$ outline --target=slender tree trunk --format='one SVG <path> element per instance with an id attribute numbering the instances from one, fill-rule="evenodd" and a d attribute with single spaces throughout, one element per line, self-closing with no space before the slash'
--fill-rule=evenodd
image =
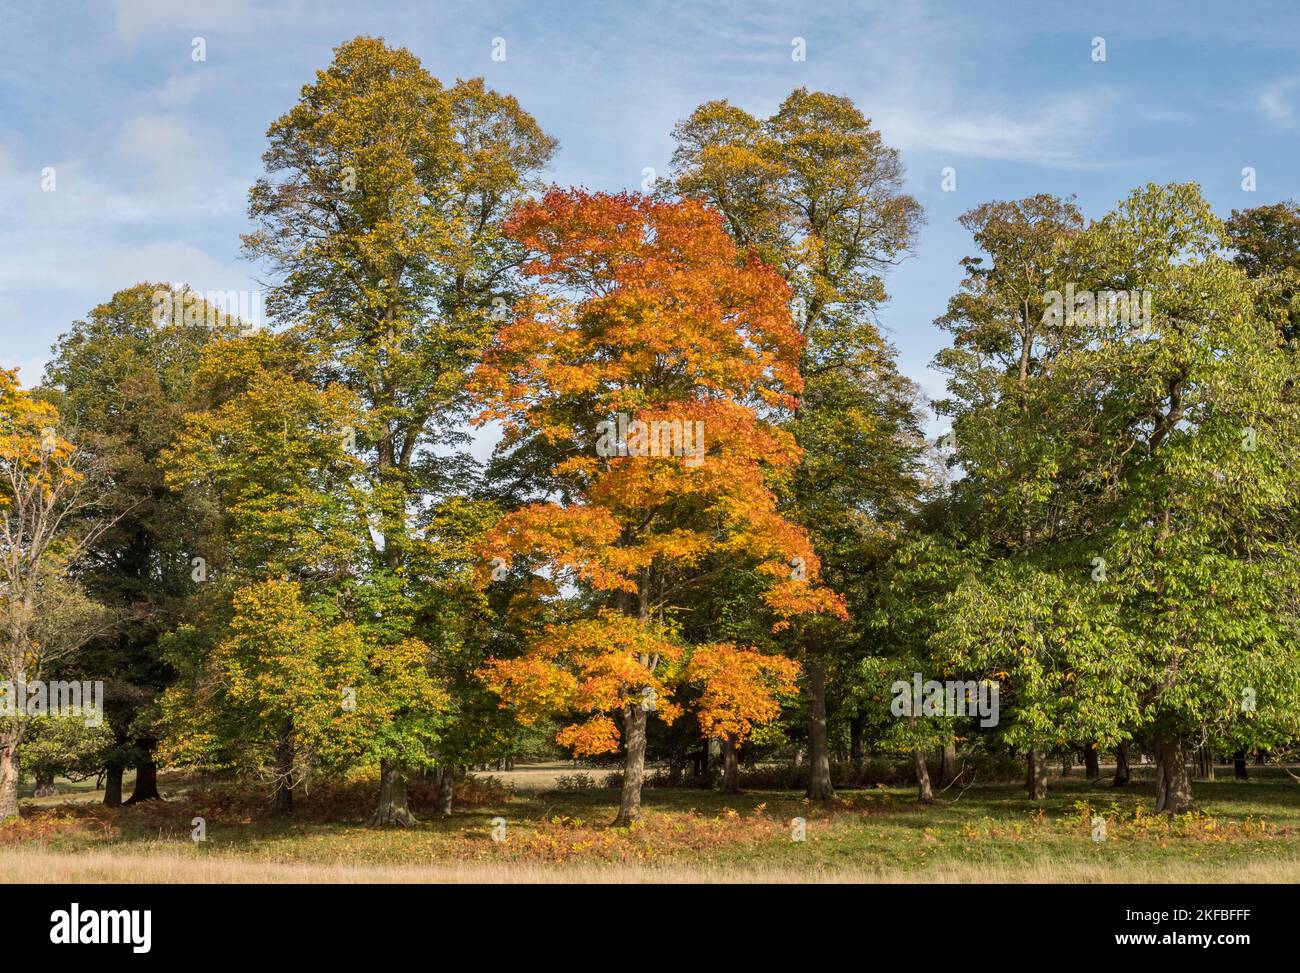
<path id="1" fill-rule="evenodd" d="M 1129 784 L 1131 777 L 1131 772 L 1128 755 L 1128 744 L 1122 742 L 1116 746 L 1116 772 L 1111 786 L 1118 787 L 1123 787 Z"/>
<path id="2" fill-rule="evenodd" d="M 1198 778 L 1211 781 L 1215 779 L 1215 767 L 1213 751 L 1209 743 L 1196 748 L 1196 765 Z"/>
<path id="3" fill-rule="evenodd" d="M 825 669 L 819 660 L 808 665 L 809 686 L 811 707 L 809 727 L 809 781 L 807 791 L 808 798 L 820 801 L 828 800 L 835 795 L 831 778 L 827 740 L 828 736 L 828 727 L 826 703 L 826 680 Z"/>
<path id="4" fill-rule="evenodd" d="M 1084 750 L 1085 764 L 1085 770 L 1088 781 L 1096 781 L 1100 777 L 1099 758 L 1097 744 L 1094 742 L 1086 745 Z"/>
<path id="5" fill-rule="evenodd" d="M 623 729 L 625 756 L 623 778 L 619 809 L 614 826 L 630 826 L 641 817 L 641 794 L 644 777 L 647 714 L 640 703 L 634 702 L 623 706 Z"/>
<path id="6" fill-rule="evenodd" d="M 141 738 L 136 741 L 136 747 L 144 752 L 144 757 L 136 766 L 136 776 L 132 795 L 123 803 L 131 805 L 145 801 L 162 799 L 157 786 L 157 767 L 152 755 L 158 741 L 151 738 Z"/>
<path id="7" fill-rule="evenodd" d="M 1233 757 L 1234 769 L 1234 777 L 1239 780 L 1248 780 L 1248 772 L 1246 756 L 1246 751 L 1243 749 L 1235 752 Z"/>
<path id="8" fill-rule="evenodd" d="M 18 791 L 19 763 L 15 745 L 0 743 L 0 822 L 19 816 Z"/>
<path id="9" fill-rule="evenodd" d="M 726 739 L 724 745 L 724 769 L 720 789 L 723 794 L 740 794 L 738 759 L 738 749 L 734 735 L 729 735 Z"/>
<path id="10" fill-rule="evenodd" d="M 398 765 L 389 761 L 382 761 L 380 771 L 380 792 L 378 805 L 368 820 L 369 827 L 384 827 L 393 826 L 410 827 L 416 825 L 416 820 L 410 811 L 405 777 Z"/>
<path id="11" fill-rule="evenodd" d="M 279 744 L 276 749 L 275 771 L 276 775 L 272 799 L 272 813 L 278 817 L 289 817 L 293 810 L 293 786 L 294 750 L 291 738 L 286 736 Z"/>
<path id="12" fill-rule="evenodd" d="M 669 755 L 669 766 L 668 783 L 672 786 L 680 786 L 684 775 L 686 758 L 683 750 L 674 746 Z"/>
<path id="13" fill-rule="evenodd" d="M 436 811 L 440 816 L 447 817 L 452 815 L 454 802 L 454 792 L 456 773 L 456 767 L 451 764 L 441 765 L 437 780 Z"/>
<path id="14" fill-rule="evenodd" d="M 103 802 L 105 806 L 118 807 L 122 805 L 122 792 L 123 778 L 125 767 L 120 764 L 111 764 L 106 767 L 105 774 L 105 792 Z"/>
<path id="15" fill-rule="evenodd" d="M 1181 743 L 1177 736 L 1167 736 L 1156 740 L 1156 758 L 1157 792 L 1155 809 L 1157 813 L 1178 814 L 1196 810 Z"/>
<path id="16" fill-rule="evenodd" d="M 56 793 L 55 780 L 55 774 L 51 771 L 45 771 L 37 774 L 35 781 L 34 796 L 39 798 L 52 796 Z"/>
<path id="17" fill-rule="evenodd" d="M 934 797 L 929 772 L 926 762 L 924 751 L 918 748 L 913 750 L 914 769 L 918 787 L 918 800 L 923 803 L 933 803 Z"/>
<path id="18" fill-rule="evenodd" d="M 946 787 L 952 783 L 957 774 L 957 753 L 955 741 L 951 739 L 941 749 L 940 772 L 940 787 Z"/>
<path id="19" fill-rule="evenodd" d="M 855 770 L 861 771 L 864 758 L 864 741 L 866 717 L 862 714 L 856 714 L 850 722 L 850 760 Z"/>
<path id="20" fill-rule="evenodd" d="M 1030 749 L 1027 759 L 1027 769 L 1028 773 L 1027 786 L 1027 794 L 1031 800 L 1039 801 L 1046 800 L 1049 768 L 1047 756 L 1034 749 Z"/>

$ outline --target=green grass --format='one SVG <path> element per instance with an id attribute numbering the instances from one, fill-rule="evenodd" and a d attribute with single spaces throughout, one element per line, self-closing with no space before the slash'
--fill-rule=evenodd
<path id="1" fill-rule="evenodd" d="M 720 876 L 767 872 L 809 877 L 871 877 L 910 880 L 1063 880 L 1080 871 L 1135 882 L 1176 873 L 1185 881 L 1233 880 L 1247 874 L 1263 880 L 1294 880 L 1300 872 L 1300 786 L 1278 773 L 1249 781 L 1196 782 L 1196 794 L 1203 813 L 1171 820 L 1150 814 L 1153 792 L 1149 782 L 1122 789 L 1088 784 L 1079 777 L 1054 780 L 1042 804 L 1030 803 L 1016 785 L 986 785 L 944 794 L 932 805 L 919 805 L 911 787 L 842 792 L 828 805 L 814 805 L 793 792 L 757 791 L 731 796 L 700 790 L 647 788 L 644 793 L 645 821 L 631 831 L 609 828 L 617 795 L 613 790 L 512 792 L 472 787 L 451 819 L 434 818 L 427 809 L 428 792 L 416 789 L 412 806 L 421 822 L 411 830 L 372 830 L 362 824 L 373 790 L 368 781 L 314 788 L 287 822 L 266 815 L 261 793 L 248 787 L 169 784 L 170 800 L 114 810 L 87 802 L 25 806 L 23 822 L 0 828 L 0 846 L 71 857 L 97 851 L 144 863 L 153 856 L 321 866 L 453 866 L 463 878 L 498 868 L 594 866 L 645 869 L 689 869 Z M 1097 813 L 1108 818 L 1108 841 L 1093 842 L 1088 821 Z M 206 818 L 207 841 L 191 841 L 191 818 Z M 806 842 L 792 841 L 790 819 L 806 818 Z M 492 820 L 506 818 L 506 841 L 492 841 Z"/>

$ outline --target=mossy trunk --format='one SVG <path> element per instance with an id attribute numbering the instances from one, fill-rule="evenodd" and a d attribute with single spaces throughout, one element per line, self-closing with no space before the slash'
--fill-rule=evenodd
<path id="1" fill-rule="evenodd" d="M 380 772 L 380 792 L 378 804 L 368 821 L 370 827 L 387 827 L 391 826 L 412 827 L 417 823 L 410 811 L 405 775 L 397 764 L 389 761 L 382 761 Z"/>
<path id="2" fill-rule="evenodd" d="M 1181 741 L 1173 734 L 1158 739 L 1156 746 L 1156 758 L 1157 791 L 1155 812 L 1173 815 L 1195 811 L 1190 780 L 1184 758 Z"/>

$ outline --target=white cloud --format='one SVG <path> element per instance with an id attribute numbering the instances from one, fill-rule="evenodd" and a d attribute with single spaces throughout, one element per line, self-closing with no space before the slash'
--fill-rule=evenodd
<path id="1" fill-rule="evenodd" d="M 893 102 L 875 112 L 875 121 L 888 142 L 906 151 L 928 151 L 943 156 L 1016 161 L 1059 166 L 1086 165 L 1093 140 L 1098 136 L 1113 97 L 1101 91 L 1086 95 L 1072 95 L 1012 111 L 949 105 L 931 106 Z"/>
<path id="2" fill-rule="evenodd" d="M 200 36 L 203 30 L 220 30 L 247 24 L 254 13 L 252 5 L 244 0 L 116 0 L 113 4 L 113 28 L 115 36 L 123 42 L 132 43 L 170 32 L 198 31 Z M 190 38 L 183 38 L 187 47 Z"/>
<path id="3" fill-rule="evenodd" d="M 1295 122 L 1295 104 L 1296 96 L 1300 91 L 1300 76 L 1294 76 L 1276 81 L 1261 90 L 1258 96 L 1258 107 L 1272 123 L 1280 128 L 1288 128 Z"/>

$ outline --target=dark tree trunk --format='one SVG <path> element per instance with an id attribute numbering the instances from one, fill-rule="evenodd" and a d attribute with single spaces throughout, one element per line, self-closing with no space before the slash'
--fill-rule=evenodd
<path id="1" fill-rule="evenodd" d="M 19 762 L 15 745 L 1 744 L 0 749 L 0 822 L 19 816 L 19 809 L 17 788 L 19 772 Z"/>
<path id="2" fill-rule="evenodd" d="M 834 796 L 830 770 L 828 747 L 828 727 L 826 703 L 826 681 L 825 670 L 819 661 L 808 665 L 810 699 L 809 746 L 809 781 L 807 791 L 808 798 L 820 801 L 828 800 Z"/>
<path id="3" fill-rule="evenodd" d="M 866 717 L 862 714 L 856 714 L 850 722 L 850 760 L 856 770 L 861 770 L 864 758 L 864 741 Z"/>
<path id="4" fill-rule="evenodd" d="M 740 794 L 738 759 L 738 749 L 734 735 L 729 735 L 724 742 L 724 767 L 720 790 L 724 794 Z"/>
<path id="5" fill-rule="evenodd" d="M 1099 758 L 1098 749 L 1096 743 L 1089 743 L 1085 748 L 1084 752 L 1086 776 L 1089 782 L 1096 781 L 1100 777 Z"/>
<path id="6" fill-rule="evenodd" d="M 1197 775 L 1198 779 L 1213 781 L 1215 777 L 1215 766 L 1212 748 L 1207 744 L 1196 748 L 1196 759 Z"/>
<path id="7" fill-rule="evenodd" d="M 708 779 L 708 742 L 707 740 L 702 743 L 700 748 L 693 757 L 694 775 L 697 779 L 703 778 Z"/>
<path id="8" fill-rule="evenodd" d="M 287 817 L 292 814 L 294 793 L 293 781 L 294 761 L 294 751 L 292 740 L 286 738 L 280 742 L 276 749 L 275 771 L 276 775 L 272 797 L 272 813 L 278 817 Z"/>
<path id="9" fill-rule="evenodd" d="M 441 765 L 437 780 L 436 811 L 442 817 L 450 816 L 453 812 L 456 769 L 453 764 Z"/>
<path id="10" fill-rule="evenodd" d="M 1192 795 L 1191 785 L 1184 760 L 1181 742 L 1177 736 L 1170 735 L 1156 740 L 1156 758 L 1157 792 L 1155 808 L 1157 813 L 1178 814 L 1196 810 Z"/>
<path id="11" fill-rule="evenodd" d="M 640 703 L 631 703 L 623 707 L 623 731 L 625 755 L 623 778 L 619 809 L 614 826 L 630 826 L 641 817 L 641 794 L 644 776 L 647 714 Z"/>
<path id="12" fill-rule="evenodd" d="M 1131 772 L 1128 755 L 1128 744 L 1121 743 L 1116 746 L 1116 771 L 1112 783 L 1114 787 L 1124 787 L 1129 784 L 1131 777 Z"/>
<path id="13" fill-rule="evenodd" d="M 1267 765 L 1269 753 L 1266 749 L 1260 749 L 1256 751 L 1255 765 L 1259 766 L 1263 766 Z"/>
<path id="14" fill-rule="evenodd" d="M 672 786 L 679 786 L 682 782 L 684 776 L 686 760 L 684 750 L 674 746 L 669 755 L 669 764 L 668 783 Z"/>
<path id="15" fill-rule="evenodd" d="M 111 807 L 118 807 L 122 805 L 122 790 L 123 778 L 125 767 L 120 764 L 111 764 L 106 767 L 105 774 L 105 792 L 103 801 L 104 805 Z"/>
<path id="16" fill-rule="evenodd" d="M 941 751 L 940 770 L 940 787 L 947 787 L 955 780 L 957 773 L 957 752 L 955 742 L 950 739 L 943 747 Z"/>
<path id="17" fill-rule="evenodd" d="M 368 820 L 369 827 L 386 827 L 393 826 L 410 827 L 416 825 L 416 820 L 409 810 L 408 797 L 405 776 L 397 765 L 388 761 L 382 761 L 380 771 L 380 792 L 378 805 Z"/>
<path id="18" fill-rule="evenodd" d="M 162 800 L 157 785 L 157 767 L 152 755 L 157 743 L 153 738 L 143 738 L 136 741 L 136 747 L 144 753 L 143 759 L 137 763 L 135 782 L 132 794 L 124 803 L 130 805 L 151 800 Z"/>
<path id="19" fill-rule="evenodd" d="M 1031 800 L 1039 801 L 1046 800 L 1049 769 L 1047 755 L 1032 748 L 1027 755 L 1027 794 Z"/>
<path id="20" fill-rule="evenodd" d="M 1234 753 L 1233 761 L 1234 765 L 1234 777 L 1239 780 L 1248 780 L 1248 770 L 1245 750 L 1239 750 Z"/>
<path id="21" fill-rule="evenodd" d="M 918 800 L 923 803 L 931 803 L 934 799 L 930 776 L 924 753 L 920 748 L 913 750 L 914 770 L 918 788 Z"/>
<path id="22" fill-rule="evenodd" d="M 37 774 L 35 780 L 34 797 L 40 798 L 53 796 L 57 791 L 55 785 L 55 774 L 51 771 L 44 771 Z"/>

